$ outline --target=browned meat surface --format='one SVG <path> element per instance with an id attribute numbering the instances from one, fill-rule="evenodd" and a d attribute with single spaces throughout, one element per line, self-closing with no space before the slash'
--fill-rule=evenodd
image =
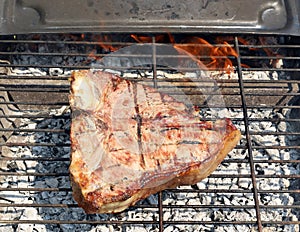
<path id="1" fill-rule="evenodd" d="M 71 130 L 71 137 L 72 149 L 70 170 L 74 198 L 87 213 L 102 213 L 119 212 L 152 194 L 167 188 L 171 188 L 181 185 L 188 185 L 195 184 L 215 170 L 219 164 L 236 145 L 240 139 L 240 133 L 234 126 L 229 119 L 219 120 L 215 122 L 201 122 L 184 104 L 165 94 L 160 93 L 155 89 L 122 79 L 112 74 L 99 71 L 78 71 L 73 74 L 72 79 L 70 102 L 73 114 Z"/>

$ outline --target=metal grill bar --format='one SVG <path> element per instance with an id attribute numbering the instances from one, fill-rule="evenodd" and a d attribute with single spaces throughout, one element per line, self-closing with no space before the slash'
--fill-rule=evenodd
<path id="1" fill-rule="evenodd" d="M 0 67 L 19 68 L 25 68 L 23 67 L 30 68 L 38 68 L 42 69 L 57 68 L 68 69 L 72 69 L 76 68 L 77 69 L 88 69 L 92 67 L 89 65 L 75 65 L 77 66 L 71 65 L 40 65 L 36 64 L 24 65 L 15 64 L 11 65 L 11 64 L 6 65 L 0 64 Z M 273 71 L 275 72 L 279 70 L 276 68 L 252 68 L 242 67 L 241 71 Z M 124 67 L 114 66 L 106 66 L 107 69 L 115 70 L 119 69 L 125 71 L 129 68 Z M 290 72 L 299 72 L 300 68 L 282 68 L 281 71 Z M 145 67 L 142 68 L 138 66 L 134 66 L 136 67 L 132 67 L 132 69 L 139 70 L 152 70 L 151 68 Z M 197 69 L 193 68 L 182 68 L 182 71 L 189 72 L 197 71 Z M 208 71 L 223 71 L 223 68 L 207 68 Z M 166 68 L 161 68 L 161 70 L 169 70 Z"/>
<path id="2" fill-rule="evenodd" d="M 13 119 L 17 118 L 28 119 L 36 119 L 40 118 L 51 119 L 56 119 L 57 117 L 46 114 L 40 113 L 37 115 L 0 115 L 0 118 L 10 119 L 9 118 Z M 249 122 L 277 122 L 275 123 L 284 122 L 296 122 L 300 121 L 298 119 L 286 118 L 272 118 L 268 119 L 264 118 L 249 118 Z M 244 121 L 242 120 L 244 119 L 240 118 L 229 117 L 232 121 L 237 122 Z M 62 116 L 58 118 L 64 119 L 68 119 L 71 117 L 68 115 L 69 116 L 65 115 L 67 116 Z"/>
<path id="3" fill-rule="evenodd" d="M 31 157 L 21 158 L 3 157 L 2 160 L 5 161 L 11 160 L 18 161 L 36 161 L 45 162 L 43 161 L 50 162 L 55 162 L 66 161 L 70 161 L 70 159 L 68 158 L 63 158 L 47 157 L 43 157 L 29 158 Z M 254 163 L 274 163 L 289 164 L 287 163 L 295 164 L 300 163 L 300 161 L 298 160 L 253 160 Z M 231 160 L 227 160 L 223 161 L 224 165 L 226 163 L 246 163 L 248 162 L 244 160 L 240 160 L 230 159 Z"/>
<path id="4" fill-rule="evenodd" d="M 48 208 L 52 207 L 71 208 L 78 208 L 78 205 L 76 204 L 14 204 L 14 207 L 43 207 Z M 241 209 L 246 208 L 250 209 L 254 207 L 251 205 L 246 206 L 242 206 L 220 205 L 214 205 L 216 206 L 208 205 L 202 205 L 200 206 L 194 206 L 194 208 L 203 208 L 212 209 L 216 207 L 223 209 L 221 208 L 227 209 L 231 207 L 235 209 Z M 262 208 L 271 208 L 278 209 L 278 208 L 282 209 L 287 208 L 291 208 L 287 206 L 262 206 Z M 157 205 L 140 205 L 137 207 L 142 208 L 150 208 L 154 209 L 157 208 Z M 175 210 L 178 206 L 174 206 L 166 205 L 165 208 L 172 209 L 173 207 Z M 7 203 L 8 204 L 0 204 L 0 207 L 9 207 L 12 205 Z M 180 207 L 184 209 L 185 208 L 187 209 L 191 207 L 187 205 L 184 205 L 180 206 Z M 292 208 L 299 208 L 299 206 L 292 206 Z"/>
<path id="5" fill-rule="evenodd" d="M 0 175 L 5 176 L 69 176 L 69 173 L 46 173 L 48 174 L 42 173 L 25 173 L 7 172 L 0 172 Z M 300 178 L 300 175 L 275 175 L 277 176 L 271 175 L 256 175 L 256 178 Z M 237 176 L 234 174 L 211 174 L 210 177 L 213 178 L 233 178 Z M 249 178 L 252 176 L 250 175 L 241 174 L 240 173 L 239 178 Z"/>
<path id="6" fill-rule="evenodd" d="M 68 208 L 78 208 L 78 204 L 14 204 L 14 207 L 38 207 L 49 208 L 53 207 Z M 216 207 L 219 208 L 229 209 L 228 208 L 241 209 L 248 208 L 246 209 L 251 209 L 254 207 L 251 205 L 245 206 L 239 205 L 241 206 L 223 205 L 213 205 L 215 206 L 209 205 L 203 205 L 199 206 L 194 206 L 194 208 L 203 208 L 212 209 Z M 288 206 L 283 206 L 285 205 L 281 206 L 261 206 L 261 208 L 270 209 L 287 209 L 292 208 L 299 209 L 300 207 L 296 205 Z M 140 205 L 137 207 L 142 208 L 149 208 L 153 209 L 157 208 L 157 205 Z M 172 206 L 168 205 L 163 207 L 170 209 L 174 208 L 175 209 L 179 207 L 177 206 Z M 11 204 L 2 204 L 4 203 L 0 204 L 0 207 L 11 207 Z M 185 208 L 187 209 L 191 207 L 187 205 L 186 205 L 182 205 L 181 208 Z"/>
<path id="7" fill-rule="evenodd" d="M 172 189 L 168 189 L 168 192 L 175 193 L 215 193 L 213 194 L 222 193 L 227 194 L 239 193 L 243 194 L 250 193 L 252 194 L 254 192 L 251 190 L 234 190 L 222 189 L 202 190 L 197 190 L 199 191 L 193 190 L 186 190 L 182 189 L 176 190 Z M 35 192 L 41 192 L 45 191 L 52 192 L 52 191 L 57 192 L 63 192 L 63 191 L 67 192 L 71 192 L 72 188 L 10 188 L 6 189 L 4 188 L 0 188 L 1 191 L 14 192 L 22 191 L 22 192 L 26 191 Z M 258 193 L 299 193 L 299 190 L 275 190 L 269 189 L 271 190 L 258 190 Z M 198 205 L 193 205 L 193 207 L 198 207 L 196 206 Z M 11 205 L 12 208 L 15 205 Z M 294 207 L 298 208 L 298 205 Z M 201 206 L 197 206 L 199 207 L 201 207 Z M 277 206 L 280 207 L 282 206 Z"/>
<path id="8" fill-rule="evenodd" d="M 276 80 L 276 82 L 273 80 L 244 80 L 244 85 L 249 88 L 270 88 L 272 87 L 276 88 L 280 88 L 280 84 L 297 84 L 300 82 L 297 80 Z M 30 80 L 40 80 L 39 85 L 44 88 L 50 88 L 55 87 L 68 88 L 70 85 L 55 85 L 43 84 L 43 81 L 47 80 L 62 81 L 68 81 L 68 77 L 60 76 L 56 77 L 47 75 L 48 76 L 30 76 Z M 220 85 L 223 84 L 237 84 L 235 85 L 228 85 L 228 88 L 238 88 L 238 81 L 234 79 L 218 80 L 219 79 L 213 80 L 198 80 L 196 79 L 192 81 L 185 79 L 184 82 L 185 84 L 192 83 L 198 83 L 198 82 L 202 83 L 204 87 L 208 84 L 216 83 Z M 29 80 L 27 76 L 14 76 L 0 75 L 0 80 Z M 169 83 L 169 82 L 176 83 L 183 83 L 182 79 L 169 78 L 168 80 L 158 79 L 157 80 L 158 83 Z M 133 78 L 125 78 L 134 82 L 153 82 L 153 80 L 148 78 L 140 77 L 139 79 Z M 286 88 L 292 88 L 287 85 L 282 87 Z M 11 87 L 14 83 L 9 82 Z M 186 84 L 181 86 L 187 86 Z M 161 84 L 160 85 L 157 87 L 161 87 Z M 279 70 L 282 71 L 282 69 Z M 292 70 L 295 71 L 295 69 Z M 0 90 L 3 91 L 5 90 Z"/>
<path id="9" fill-rule="evenodd" d="M 256 80 L 244 80 L 244 85 L 251 83 L 256 84 L 261 83 L 265 83 L 272 84 L 275 86 L 280 83 L 293 84 L 297 84 L 300 82 L 297 80 L 276 80 L 276 83 L 274 83 L 274 80 L 259 80 L 259 82 Z M 58 81 L 59 80 L 63 80 L 68 81 L 69 77 L 61 76 L 54 76 L 46 75 L 44 76 L 30 76 L 30 81 L 31 80 L 42 80 L 40 81 L 49 80 L 54 80 Z M 210 83 L 211 83 L 215 82 L 219 84 L 224 83 L 238 83 L 238 80 L 232 79 L 217 79 L 213 81 L 204 79 L 205 80 L 193 80 L 193 82 Z M 3 79 L 5 80 L 10 79 L 17 79 L 15 80 L 21 79 L 28 80 L 29 76 L 17 75 L 19 76 L 0 75 L 0 80 Z M 126 77 L 126 79 L 130 79 L 131 81 L 142 82 L 153 82 L 153 80 L 149 78 L 140 77 L 139 79 L 129 78 Z M 171 78 L 167 80 L 161 79 L 157 79 L 157 82 L 169 82 L 167 81 L 176 82 L 182 82 L 182 80 L 180 79 Z M 162 67 L 161 66 L 160 71 Z M 281 68 L 280 71 L 282 70 Z"/>
<path id="10" fill-rule="evenodd" d="M 25 146 L 30 147 L 34 146 L 49 147 L 56 147 L 54 146 L 61 147 L 69 147 L 69 144 L 50 143 L 7 143 L 5 144 L 1 144 L 1 145 L 9 147 L 14 146 Z M 286 146 L 274 145 L 266 146 L 260 145 L 258 146 L 254 146 L 251 148 L 256 149 L 273 149 L 278 150 L 295 149 L 299 149 L 300 147 L 300 146 L 291 146 L 293 145 Z M 239 145 L 235 148 L 238 149 L 243 149 L 247 148 L 247 146 Z"/>
<path id="11" fill-rule="evenodd" d="M 261 232 L 262 230 L 262 226 L 258 196 L 258 191 L 255 173 L 254 162 L 253 163 L 252 144 L 251 139 L 249 131 L 248 112 L 246 101 L 246 97 L 245 93 L 243 80 L 242 73 L 242 65 L 239 50 L 239 44 L 238 39 L 236 36 L 235 39 L 236 50 L 238 54 L 237 60 L 238 66 L 238 72 L 240 87 L 241 95 L 242 107 L 244 116 L 245 130 L 246 141 L 248 149 L 249 159 L 251 172 L 251 176 L 253 188 L 253 192 L 255 204 L 257 222 L 258 230 Z"/>

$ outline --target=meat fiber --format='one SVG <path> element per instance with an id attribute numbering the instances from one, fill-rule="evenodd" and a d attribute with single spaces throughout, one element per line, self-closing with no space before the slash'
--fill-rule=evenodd
<path id="1" fill-rule="evenodd" d="M 87 213 L 112 213 L 119 212 L 154 193 L 181 185 L 191 185 L 198 182 L 213 172 L 225 157 L 236 145 L 240 139 L 240 133 L 229 119 L 219 120 L 214 122 L 200 121 L 191 110 L 182 103 L 167 95 L 160 93 L 156 89 L 123 79 L 115 75 L 99 71 L 79 71 L 72 74 L 70 102 L 72 110 L 71 141 L 72 146 L 70 172 L 74 198 Z"/>

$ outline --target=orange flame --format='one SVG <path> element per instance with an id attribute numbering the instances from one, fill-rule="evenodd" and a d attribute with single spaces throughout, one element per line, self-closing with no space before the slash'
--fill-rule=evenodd
<path id="1" fill-rule="evenodd" d="M 203 64 L 210 70 L 215 70 L 224 71 L 228 74 L 234 71 L 234 67 L 232 59 L 237 57 L 238 55 L 234 48 L 228 42 L 216 37 L 217 44 L 213 45 L 204 39 L 199 37 L 191 37 L 187 38 L 179 43 L 175 43 L 175 38 L 171 34 L 155 35 L 154 41 L 158 43 L 169 43 L 173 44 L 174 48 L 181 54 L 189 55 L 192 59 Z M 116 43 L 113 43 L 111 37 L 107 35 L 92 35 L 92 41 L 98 41 L 97 45 L 102 48 L 106 52 L 113 52 L 117 50 L 122 47 Z M 130 37 L 135 41 L 139 43 L 153 43 L 153 37 L 141 35 L 131 34 Z M 95 60 L 102 58 L 98 55 L 96 55 L 97 51 L 97 46 L 95 49 L 88 55 L 92 59 L 97 59 Z"/>
<path id="2" fill-rule="evenodd" d="M 183 44 L 175 44 L 174 47 L 182 49 L 194 56 L 202 62 L 208 69 L 215 70 L 222 70 L 226 71 L 229 75 L 233 70 L 233 63 L 229 57 L 237 57 L 238 55 L 234 48 L 224 40 L 221 44 L 213 45 L 202 38 L 198 37 L 192 37 L 187 39 L 187 41 Z"/>
<path id="3" fill-rule="evenodd" d="M 105 52 L 112 52 L 116 51 L 120 48 L 122 47 L 120 46 L 114 45 L 112 42 L 112 38 L 110 36 L 106 35 L 93 35 L 93 41 L 98 41 L 98 45 L 103 48 Z"/>
<path id="4" fill-rule="evenodd" d="M 202 62 L 208 69 L 214 70 L 225 71 L 229 74 L 234 70 L 232 61 L 231 61 L 230 57 L 237 57 L 238 55 L 234 48 L 229 44 L 225 41 L 219 42 L 221 43 L 217 45 L 213 45 L 208 42 L 204 39 L 199 37 L 190 37 L 179 43 L 176 43 L 174 38 L 171 34 L 166 35 L 155 35 L 155 42 L 162 42 L 169 43 L 173 44 L 174 48 L 181 54 L 189 55 L 193 60 Z M 152 37 L 148 36 L 140 36 L 131 34 L 131 38 L 140 43 L 152 43 Z"/>
<path id="5" fill-rule="evenodd" d="M 259 35 L 258 40 L 251 40 L 251 36 L 250 38 L 245 37 L 247 38 L 238 37 L 238 40 L 240 44 L 247 45 L 247 49 L 251 50 L 252 51 L 261 49 L 254 46 L 257 45 L 264 45 L 266 46 L 262 47 L 263 50 L 268 57 L 272 57 L 269 64 L 274 68 L 280 68 L 280 59 L 283 57 L 277 52 L 279 51 L 274 51 L 271 46 L 269 48 L 268 45 L 276 45 L 277 43 L 276 39 L 274 39 L 275 37 L 270 36 L 268 37 L 260 36 Z M 216 42 L 224 41 L 234 41 L 234 37 L 232 36 L 224 36 L 222 37 L 216 37 Z M 243 67 L 249 67 L 248 65 L 242 64 Z"/>
<path id="6" fill-rule="evenodd" d="M 102 35 L 93 34 L 90 39 L 92 41 L 97 41 L 97 42 L 94 48 L 88 55 L 88 56 L 90 59 L 91 60 L 98 60 L 102 58 L 101 54 L 98 54 L 97 52 L 97 48 L 102 48 L 104 53 L 107 53 L 114 52 L 121 48 L 122 46 L 114 44 L 112 41 L 112 38 L 108 35 Z M 83 35 L 82 33 L 81 38 L 84 39 L 85 37 L 84 33 Z"/>
<path id="7" fill-rule="evenodd" d="M 132 34 L 131 33 L 131 38 L 132 38 L 136 41 L 140 43 L 151 43 L 152 41 L 152 37 L 148 36 L 140 36 Z M 163 35 L 155 35 L 155 42 L 164 42 L 165 40 L 165 36 Z"/>

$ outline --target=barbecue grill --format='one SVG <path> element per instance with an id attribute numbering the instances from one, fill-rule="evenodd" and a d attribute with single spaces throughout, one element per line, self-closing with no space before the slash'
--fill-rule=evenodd
<path id="1" fill-rule="evenodd" d="M 136 1 L 136 6 L 130 1 L 124 1 L 124 9 L 117 11 L 112 2 L 109 6 L 115 17 L 104 9 L 95 12 L 100 1 L 88 1 L 87 10 L 89 17 L 83 18 L 77 5 L 63 0 L 54 13 L 47 1 L 24 1 L 0 1 L 5 19 L 1 21 L 2 33 L 0 40 L 0 194 L 0 231 L 199 231 L 298 231 L 300 222 L 300 100 L 299 96 L 300 46 L 298 11 L 299 3 L 295 1 L 265 1 L 251 5 L 259 17 L 244 17 L 242 12 L 234 21 L 235 1 L 228 1 L 228 13 L 224 14 L 224 6 L 212 12 L 213 7 L 220 6 L 220 1 L 190 1 L 201 3 L 201 11 L 191 11 L 192 5 L 186 6 L 186 11 L 190 10 L 189 19 L 177 6 L 174 0 L 167 7 L 156 1 L 158 12 L 151 14 L 146 9 L 150 7 L 145 1 Z M 72 71 L 91 68 L 115 72 L 125 78 L 155 87 L 179 99 L 184 95 L 190 104 L 199 109 L 200 116 L 205 120 L 214 120 L 217 115 L 229 117 L 241 131 L 243 136 L 241 142 L 227 157 L 213 174 L 198 184 L 165 190 L 146 199 L 122 213 L 88 215 L 73 201 L 68 169 L 70 153 L 69 131 L 71 120 L 68 98 L 70 85 L 69 80 Z M 173 49 L 161 54 L 161 47 L 195 47 L 199 49 L 212 47 L 216 50 L 227 48 L 233 49 L 237 54 L 199 54 L 192 59 L 190 55 L 172 53 Z M 142 54 L 117 52 L 132 46 L 141 46 L 148 51 Z M 181 61 L 174 67 L 169 67 L 160 61 L 174 58 Z M 125 2 L 130 2 L 130 21 L 124 25 L 126 6 Z M 210 65 L 216 62 L 221 63 L 230 61 L 231 69 Z M 204 39 L 209 43 L 201 44 L 186 40 L 187 37 Z M 196 57 L 204 66 L 200 71 L 198 66 L 188 65 Z M 219 95 L 223 102 L 209 103 L 208 98 Z M 102 62 L 126 59 L 130 58 L 130 65 L 119 62 Z M 194 81 L 193 75 L 204 75 L 209 78 Z M 73 10 L 63 14 L 62 10 L 69 7 Z M 101 16 L 104 23 L 100 25 L 97 19 Z M 160 12 L 165 13 L 157 19 Z"/>

